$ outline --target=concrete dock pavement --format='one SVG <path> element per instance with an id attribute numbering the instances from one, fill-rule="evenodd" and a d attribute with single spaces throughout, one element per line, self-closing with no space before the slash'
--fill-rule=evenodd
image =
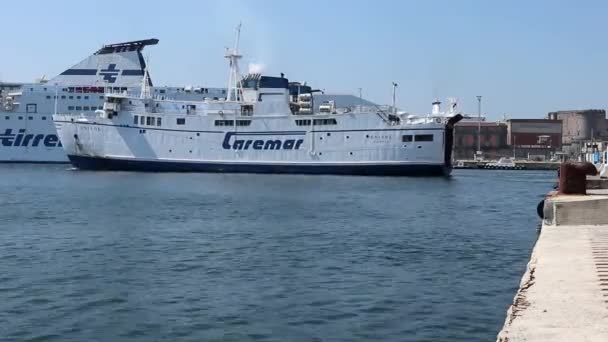
<path id="1" fill-rule="evenodd" d="M 545 216 L 540 234 L 512 305 L 508 310 L 505 323 L 497 338 L 498 342 L 541 341 L 608 341 L 608 190 L 599 185 L 593 190 L 588 190 L 588 195 L 559 195 L 555 192 L 545 199 L 544 212 Z"/>

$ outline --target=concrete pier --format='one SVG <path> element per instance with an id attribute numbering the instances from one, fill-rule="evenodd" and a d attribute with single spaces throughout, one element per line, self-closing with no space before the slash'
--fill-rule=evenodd
<path id="1" fill-rule="evenodd" d="M 594 182 L 594 190 L 588 190 L 588 196 L 553 194 L 545 200 L 545 217 L 539 237 L 513 303 L 508 311 L 505 323 L 497 338 L 498 342 L 541 341 L 592 341 L 603 342 L 608 341 L 608 190 L 602 189 L 604 180 Z"/>

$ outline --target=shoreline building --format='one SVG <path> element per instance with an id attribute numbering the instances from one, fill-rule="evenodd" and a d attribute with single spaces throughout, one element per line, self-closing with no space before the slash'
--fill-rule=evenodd
<path id="1" fill-rule="evenodd" d="M 513 157 L 518 158 L 524 158 L 532 160 L 546 160 L 550 159 L 558 152 L 562 150 L 563 129 L 561 120 L 538 119 L 509 119 L 507 122 L 507 143 L 511 148 Z"/>
<path id="2" fill-rule="evenodd" d="M 606 111 L 599 109 L 588 109 L 586 110 L 566 110 L 549 112 L 547 116 L 549 120 L 558 120 L 562 122 L 563 126 L 563 131 L 562 135 L 563 143 L 563 152 L 572 157 L 578 156 L 586 142 L 591 141 L 608 141 L 608 121 L 606 118 Z"/>

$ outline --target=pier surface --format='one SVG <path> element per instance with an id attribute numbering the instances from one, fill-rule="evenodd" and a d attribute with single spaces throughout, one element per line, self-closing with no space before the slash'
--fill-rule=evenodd
<path id="1" fill-rule="evenodd" d="M 560 195 L 554 194 L 545 200 L 545 217 L 541 231 L 513 304 L 509 309 L 504 326 L 498 336 L 498 342 L 541 341 L 608 341 L 608 189 L 588 190 L 589 196 Z"/>

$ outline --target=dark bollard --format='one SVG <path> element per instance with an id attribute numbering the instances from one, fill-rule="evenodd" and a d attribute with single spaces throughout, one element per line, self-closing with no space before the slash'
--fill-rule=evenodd
<path id="1" fill-rule="evenodd" d="M 587 163 L 565 162 L 560 165 L 559 174 L 559 194 L 579 194 L 586 195 L 586 175 L 597 175 L 597 170 L 593 164 Z"/>

